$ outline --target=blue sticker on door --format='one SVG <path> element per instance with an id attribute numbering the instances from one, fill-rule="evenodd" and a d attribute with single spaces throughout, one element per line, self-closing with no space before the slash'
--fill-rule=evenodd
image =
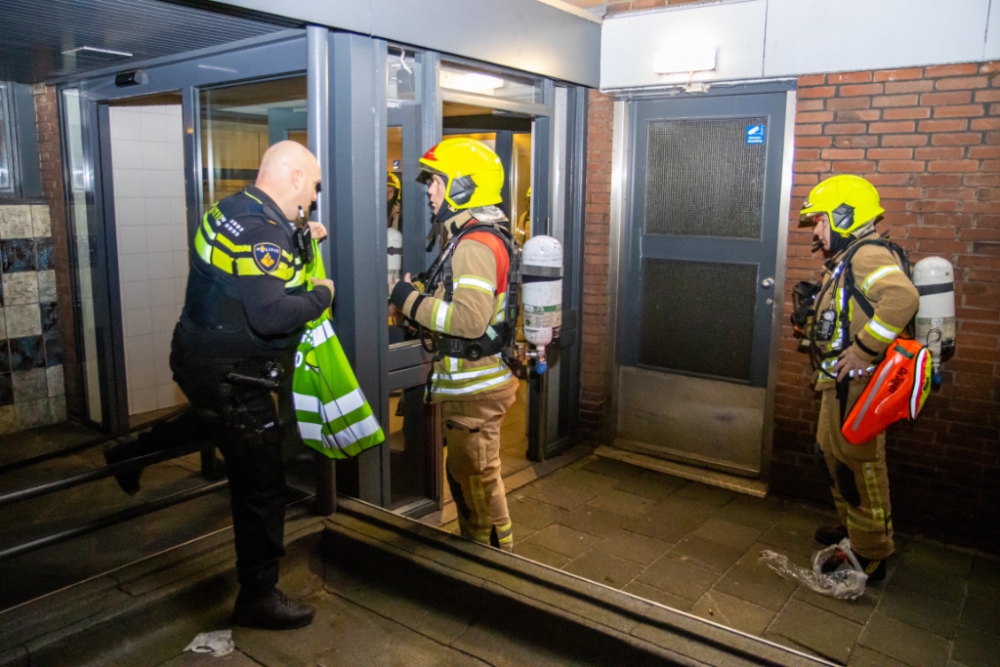
<path id="1" fill-rule="evenodd" d="M 756 124 L 747 126 L 746 133 L 746 144 L 765 144 L 765 124 Z"/>

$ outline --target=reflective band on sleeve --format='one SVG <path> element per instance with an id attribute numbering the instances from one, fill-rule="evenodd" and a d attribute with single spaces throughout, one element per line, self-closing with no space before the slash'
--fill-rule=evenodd
<path id="1" fill-rule="evenodd" d="M 437 301 L 434 305 L 434 311 L 432 317 L 434 324 L 434 330 L 441 332 L 448 333 L 448 329 L 446 328 L 450 320 L 451 309 L 451 305 L 441 301 Z"/>
<path id="2" fill-rule="evenodd" d="M 875 338 L 885 343 L 891 343 L 900 333 L 901 329 L 888 324 L 876 316 L 865 325 L 865 330 Z"/>
<path id="3" fill-rule="evenodd" d="M 454 289 L 467 288 L 477 289 L 492 296 L 495 290 L 494 286 L 487 281 L 477 277 L 469 276 L 461 276 L 454 284 Z"/>
<path id="4" fill-rule="evenodd" d="M 902 270 L 896 265 L 888 265 L 880 267 L 867 276 L 861 286 L 861 290 L 866 296 L 871 286 L 880 279 L 892 273 L 902 273 Z"/>

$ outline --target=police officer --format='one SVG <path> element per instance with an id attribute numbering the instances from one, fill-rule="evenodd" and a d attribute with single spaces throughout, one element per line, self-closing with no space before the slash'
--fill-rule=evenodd
<path id="1" fill-rule="evenodd" d="M 876 189 L 864 179 L 853 175 L 837 175 L 814 186 L 801 210 L 800 220 L 814 224 L 818 245 L 831 256 L 815 306 L 816 318 L 831 323 L 825 334 L 817 335 L 819 324 L 810 331 L 821 361 L 816 386 L 822 396 L 817 432 L 817 463 L 829 483 L 841 523 L 832 527 L 820 527 L 815 539 L 825 545 L 835 544 L 849 536 L 851 547 L 871 581 L 884 579 L 887 559 L 894 551 L 893 532 L 885 452 L 885 432 L 860 446 L 849 443 L 841 433 L 842 422 L 864 390 L 875 365 L 916 313 L 919 297 L 905 270 L 904 261 L 876 232 L 874 226 L 884 212 Z M 843 556 L 837 554 L 826 569 L 832 569 Z"/>
<path id="2" fill-rule="evenodd" d="M 504 321 L 510 256 L 503 236 L 507 219 L 495 205 L 500 203 L 504 176 L 499 157 L 482 142 L 465 138 L 443 140 L 420 159 L 435 222 L 441 225 L 448 240 L 460 234 L 441 284 L 431 286 L 433 294 L 422 294 L 411 284 L 409 274 L 394 286 L 390 300 L 406 317 L 434 333 L 438 345 L 429 388 L 430 400 L 440 403 L 448 451 L 446 474 L 457 508 L 462 536 L 510 551 L 513 541 L 500 464 L 500 430 L 505 413 L 515 401 L 517 383 L 498 350 L 478 356 L 470 346 L 492 351 L 487 341 L 513 335 L 511 324 Z"/>
<path id="3" fill-rule="evenodd" d="M 274 629 L 297 628 L 311 623 L 314 611 L 310 606 L 288 599 L 278 588 L 278 558 L 284 554 L 285 479 L 281 451 L 282 431 L 273 394 L 274 381 L 290 379 L 296 346 L 306 323 L 318 317 L 333 302 L 333 281 L 312 279 L 314 289 L 307 291 L 304 262 L 296 238 L 307 228 L 319 239 L 327 234 L 321 223 L 304 224 L 305 212 L 315 200 L 321 177 L 317 161 L 307 148 L 286 140 L 274 145 L 264 153 L 256 183 L 218 202 L 205 215 L 192 240 L 190 269 L 184 308 L 174 332 L 170 362 L 174 378 L 192 405 L 191 418 L 151 430 L 135 442 L 105 453 L 110 463 L 189 441 L 199 428 L 208 433 L 224 454 L 229 484 L 240 590 L 233 614 L 234 624 Z M 136 493 L 140 471 L 116 476 L 126 491 Z M 303 224 L 298 231 L 293 219 Z"/>

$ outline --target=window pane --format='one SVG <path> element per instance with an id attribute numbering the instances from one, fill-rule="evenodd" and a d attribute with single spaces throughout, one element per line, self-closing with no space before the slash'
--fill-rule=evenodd
<path id="1" fill-rule="evenodd" d="M 440 84 L 446 93 L 450 91 L 458 93 L 476 95 L 499 100 L 526 103 L 542 103 L 542 89 L 541 82 L 525 77 L 517 77 L 507 74 L 501 75 L 496 73 L 478 70 L 462 65 L 451 63 L 441 63 Z"/>
<path id="2" fill-rule="evenodd" d="M 8 133 L 13 129 L 9 127 L 8 108 L 8 89 L 6 85 L 0 84 L 0 192 L 9 193 L 12 189 L 11 159 L 10 150 L 11 146 L 8 140 Z"/>

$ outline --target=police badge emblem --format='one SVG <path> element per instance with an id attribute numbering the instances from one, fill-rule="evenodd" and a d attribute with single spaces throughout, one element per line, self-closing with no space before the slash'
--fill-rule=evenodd
<path id="1" fill-rule="evenodd" d="M 273 243 L 258 243 L 253 248 L 253 254 L 255 262 L 260 269 L 265 273 L 269 274 L 274 272 L 280 264 L 281 251 L 279 246 Z"/>

